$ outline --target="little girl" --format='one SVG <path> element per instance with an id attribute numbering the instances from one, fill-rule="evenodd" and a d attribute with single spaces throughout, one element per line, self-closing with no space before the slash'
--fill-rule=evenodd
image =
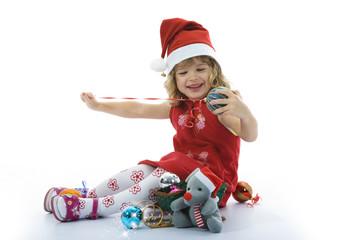
<path id="1" fill-rule="evenodd" d="M 144 160 L 132 168 L 122 171 L 107 179 L 82 196 L 58 194 L 65 188 L 51 188 L 45 196 L 44 205 L 45 210 L 54 213 L 55 218 L 61 221 L 67 221 L 85 218 L 95 219 L 100 216 L 107 216 L 121 211 L 128 206 L 133 205 L 142 200 L 149 200 L 156 202 L 154 192 L 159 189 L 159 179 L 166 171 L 176 174 L 181 180 L 185 180 L 190 173 L 197 168 L 207 167 L 220 178 L 229 185 L 220 204 L 223 208 L 234 189 L 238 179 L 237 173 L 240 148 L 240 139 L 251 142 L 257 138 L 257 121 L 243 101 L 238 91 L 217 90 L 216 93 L 227 95 L 227 99 L 212 100 L 211 104 L 226 104 L 214 112 L 210 112 L 203 100 L 212 89 L 219 86 L 231 87 L 223 75 L 220 66 L 216 60 L 215 51 L 211 43 L 208 31 L 196 22 L 175 18 L 162 21 L 160 32 L 162 47 L 162 59 L 167 55 L 166 62 L 151 65 L 154 70 L 165 71 L 168 76 L 164 85 L 168 93 L 170 99 L 179 99 L 183 101 L 170 100 L 160 104 L 147 104 L 136 102 L 98 102 L 92 93 L 81 93 L 81 99 L 90 109 L 129 118 L 169 119 L 176 131 L 174 138 L 174 152 L 167 154 L 158 161 Z"/>

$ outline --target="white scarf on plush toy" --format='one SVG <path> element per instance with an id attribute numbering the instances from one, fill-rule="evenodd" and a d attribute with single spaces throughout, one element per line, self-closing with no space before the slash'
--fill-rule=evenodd
<path id="1" fill-rule="evenodd" d="M 204 227 L 204 223 L 201 215 L 200 208 L 200 204 L 196 204 L 195 206 L 194 204 L 194 214 L 196 222 L 199 228 L 200 228 Z"/>

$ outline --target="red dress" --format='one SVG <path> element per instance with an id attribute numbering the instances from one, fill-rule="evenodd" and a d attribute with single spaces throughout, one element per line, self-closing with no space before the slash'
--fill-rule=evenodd
<path id="1" fill-rule="evenodd" d="M 204 101 L 186 101 L 175 107 L 171 107 L 170 116 L 171 122 L 176 131 L 173 139 L 174 147 L 174 152 L 167 154 L 158 161 L 143 160 L 138 164 L 145 164 L 160 167 L 179 176 L 180 180 L 185 180 L 189 174 L 197 168 L 207 167 L 225 182 L 229 184 L 220 206 L 225 206 L 227 201 L 231 194 L 235 189 L 238 179 L 237 171 L 238 169 L 238 162 L 240 150 L 240 138 L 236 136 L 232 133 L 220 123 L 216 115 L 212 114 L 208 109 Z"/>

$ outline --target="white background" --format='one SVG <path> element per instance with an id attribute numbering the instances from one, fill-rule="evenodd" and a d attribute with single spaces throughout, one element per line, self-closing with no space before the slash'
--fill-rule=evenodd
<path id="1" fill-rule="evenodd" d="M 78 0 L 66 1 L 24 1 L 0 1 L 0 141 L 0 182 L 3 193 L 1 200 L 1 220 L 9 234 L 23 236 L 32 231 L 32 222 L 42 215 L 42 197 L 51 186 L 81 186 L 81 181 L 85 179 L 90 186 L 118 171 L 131 166 L 144 159 L 156 160 L 171 151 L 174 131 L 168 120 L 130 120 L 91 111 L 81 101 L 79 96 L 82 91 L 91 91 L 98 96 L 135 97 L 167 97 L 163 85 L 164 79 L 149 68 L 150 62 L 161 54 L 159 31 L 161 21 L 166 18 L 179 17 L 199 22 L 208 29 L 225 74 L 232 83 L 233 89 L 238 89 L 259 122 L 259 136 L 256 142 L 242 144 L 238 179 L 246 181 L 262 196 L 264 203 L 287 212 L 297 219 L 299 228 L 310 238 L 320 237 L 350 239 L 359 239 L 359 179 L 358 175 L 360 120 L 359 114 L 360 46 L 360 9 L 358 1 L 343 0 L 261 1 L 82 1 Z M 35 210 L 41 214 L 31 215 Z"/>

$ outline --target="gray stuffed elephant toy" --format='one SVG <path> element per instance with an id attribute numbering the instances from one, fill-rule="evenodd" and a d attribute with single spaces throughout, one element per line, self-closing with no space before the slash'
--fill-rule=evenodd
<path id="1" fill-rule="evenodd" d="M 190 174 L 186 179 L 187 187 L 186 192 L 183 197 L 178 198 L 172 202 L 170 207 L 174 211 L 172 220 L 175 227 L 181 228 L 192 227 L 197 227 L 209 229 L 212 233 L 218 233 L 222 231 L 222 225 L 223 227 L 222 218 L 217 204 L 218 198 L 214 196 L 219 188 L 220 188 L 222 181 L 206 167 L 201 169 L 197 169 Z"/>

